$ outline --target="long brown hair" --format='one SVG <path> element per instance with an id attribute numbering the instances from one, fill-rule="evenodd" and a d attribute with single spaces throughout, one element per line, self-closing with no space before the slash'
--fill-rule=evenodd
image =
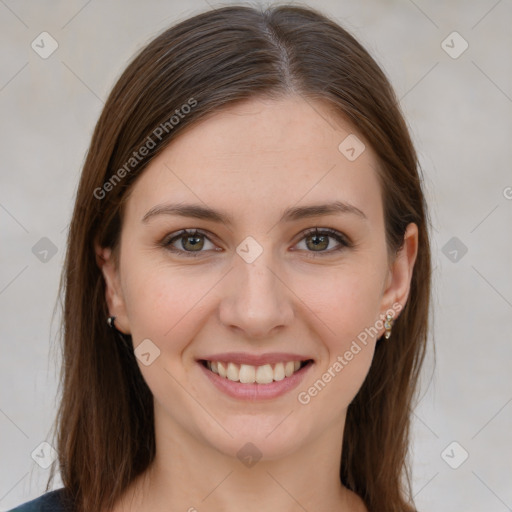
<path id="1" fill-rule="evenodd" d="M 152 395 L 137 366 L 130 337 L 124 346 L 108 326 L 104 281 L 96 260 L 94 242 L 104 247 L 118 248 L 124 203 L 133 184 L 153 158 L 184 129 L 227 106 L 254 97 L 278 98 L 293 94 L 329 103 L 334 112 L 349 120 L 370 143 L 379 160 L 379 176 L 385 212 L 386 235 L 389 252 L 394 253 L 402 246 L 406 225 L 412 221 L 419 229 L 419 246 L 407 303 L 396 321 L 391 341 L 377 344 L 373 362 L 365 382 L 348 409 L 339 478 L 350 489 L 360 495 L 371 512 L 413 511 L 408 455 L 411 408 L 426 347 L 429 318 L 431 267 L 427 212 L 416 154 L 392 88 L 385 75 L 365 49 L 343 28 L 313 9 L 283 5 L 262 9 L 245 6 L 230 6 L 198 14 L 166 30 L 140 51 L 117 81 L 98 120 L 81 176 L 69 233 L 66 260 L 61 282 L 63 301 L 63 331 L 61 383 L 62 395 L 55 424 L 60 473 L 68 498 L 75 502 L 77 512 L 109 509 L 133 480 L 147 469 L 155 455 Z M 52 466 L 47 491 L 55 474 Z"/>

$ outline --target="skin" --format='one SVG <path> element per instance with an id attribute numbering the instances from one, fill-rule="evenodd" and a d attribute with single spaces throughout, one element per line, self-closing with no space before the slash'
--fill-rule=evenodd
<path id="1" fill-rule="evenodd" d="M 135 348 L 146 338 L 159 347 L 160 355 L 148 366 L 137 363 L 154 396 L 157 455 L 153 465 L 125 493 L 113 512 L 135 510 L 259 511 L 264 510 L 365 511 L 362 500 L 342 486 L 338 477 L 346 409 L 357 393 L 369 370 L 377 340 L 384 332 L 384 327 L 306 406 L 298 402 L 297 393 L 308 389 L 349 347 L 358 334 L 374 324 L 395 304 L 403 307 L 407 301 L 418 242 L 417 225 L 407 226 L 404 245 L 395 258 L 389 260 L 385 239 L 383 207 L 377 174 L 378 160 L 367 142 L 347 121 L 333 116 L 327 105 L 293 96 L 278 100 L 253 99 L 219 112 L 186 130 L 153 160 L 132 188 L 123 221 L 118 262 L 108 248 L 96 247 L 106 284 L 107 304 L 119 330 L 132 335 Z M 259 402 L 240 401 L 222 394 L 205 376 L 195 359 L 203 355 L 231 351 L 250 352 L 291 352 L 312 357 L 315 363 L 299 387 L 275 399 Z M 160 214 L 143 223 L 142 218 L 152 207 L 168 202 L 194 203 L 224 211 L 232 217 L 233 226 L 211 221 Z M 364 212 L 366 219 L 350 213 L 332 214 L 279 223 L 284 208 L 325 203 L 336 200 L 348 202 Z M 212 235 L 200 238 L 202 254 L 197 258 L 172 253 L 158 242 L 182 229 L 200 229 Z M 311 235 L 303 236 L 304 230 L 315 227 L 336 229 L 355 244 L 332 253 L 340 244 L 333 238 L 316 250 Z M 349 161 L 337 147 L 352 132 L 365 142 L 366 150 L 354 161 Z M 253 263 L 247 263 L 235 250 L 248 235 L 254 238 L 264 251 Z M 237 453 L 249 440 L 264 454 L 250 469 L 239 461 Z M 192 252 L 185 236 L 173 242 L 174 248 Z M 378 343 L 393 343 L 392 337 Z"/>

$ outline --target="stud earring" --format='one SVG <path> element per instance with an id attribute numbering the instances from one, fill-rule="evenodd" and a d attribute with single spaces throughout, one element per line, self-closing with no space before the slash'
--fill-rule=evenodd
<path id="1" fill-rule="evenodd" d="M 389 339 L 391 335 L 391 333 L 393 322 L 393 316 L 387 313 L 386 318 L 384 323 L 385 331 L 384 335 L 385 339 Z"/>

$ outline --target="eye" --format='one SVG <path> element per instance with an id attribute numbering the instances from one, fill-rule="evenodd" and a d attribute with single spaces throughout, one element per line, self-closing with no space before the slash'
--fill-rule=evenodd
<path id="1" fill-rule="evenodd" d="M 164 247 L 174 253 L 183 254 L 187 256 L 194 257 L 199 256 L 203 251 L 202 250 L 205 246 L 204 240 L 207 240 L 212 246 L 213 250 L 217 250 L 206 234 L 198 230 L 187 230 L 185 229 L 176 234 L 172 234 L 164 239 L 162 243 Z M 177 241 L 179 247 L 174 246 Z"/>
<path id="2" fill-rule="evenodd" d="M 328 228 L 323 229 L 313 228 L 304 232 L 303 237 L 300 242 L 305 241 L 306 251 L 312 253 L 321 253 L 319 254 L 312 254 L 313 258 L 319 255 L 330 254 L 340 251 L 345 248 L 352 246 L 351 242 L 341 233 L 335 230 Z M 331 244 L 329 239 L 335 239 L 339 246 L 329 250 L 326 250 Z"/>

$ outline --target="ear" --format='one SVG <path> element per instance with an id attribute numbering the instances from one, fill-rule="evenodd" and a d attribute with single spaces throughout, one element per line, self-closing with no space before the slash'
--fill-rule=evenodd
<path id="1" fill-rule="evenodd" d="M 115 327 L 124 334 L 130 334 L 129 322 L 126 312 L 125 302 L 121 286 L 118 268 L 111 248 L 104 248 L 95 243 L 96 261 L 102 272 L 105 282 L 105 295 L 110 317 L 115 315 Z"/>
<path id="2" fill-rule="evenodd" d="M 404 236 L 403 245 L 397 253 L 390 267 L 383 292 L 381 318 L 385 317 L 386 311 L 390 310 L 395 312 L 394 320 L 398 317 L 399 312 L 404 308 L 408 298 L 413 271 L 418 249 L 418 229 L 416 224 L 410 223 L 407 227 Z M 385 332 L 384 328 L 380 336 Z"/>

